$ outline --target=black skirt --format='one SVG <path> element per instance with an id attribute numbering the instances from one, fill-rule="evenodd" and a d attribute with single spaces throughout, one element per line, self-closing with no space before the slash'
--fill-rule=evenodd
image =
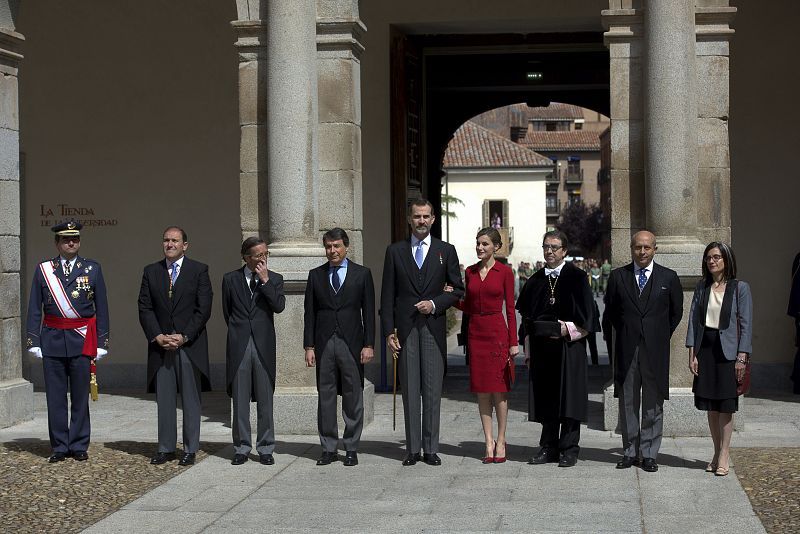
<path id="1" fill-rule="evenodd" d="M 705 327 L 702 343 L 696 355 L 698 362 L 698 376 L 694 377 L 692 390 L 695 394 L 695 405 L 697 409 L 705 411 L 716 411 L 724 413 L 735 413 L 738 409 L 737 383 L 735 369 L 735 361 L 727 360 L 724 355 L 721 345 L 718 330 Z"/>

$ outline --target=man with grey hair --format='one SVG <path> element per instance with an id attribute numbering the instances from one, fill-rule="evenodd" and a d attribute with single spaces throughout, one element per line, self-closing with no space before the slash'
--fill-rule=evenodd
<path id="1" fill-rule="evenodd" d="M 641 468 L 649 473 L 659 470 L 656 460 L 662 437 L 663 413 L 663 401 L 669 397 L 669 377 L 670 337 L 680 322 L 683 312 L 683 293 L 677 273 L 653 262 L 657 248 L 655 235 L 648 231 L 639 231 L 631 237 L 632 262 L 612 271 L 604 298 L 606 307 L 604 321 L 612 325 L 616 333 L 614 367 L 615 396 L 619 397 L 619 410 L 623 444 L 623 457 L 616 465 L 619 470 L 639 465 L 641 453 Z M 640 403 L 642 412 L 640 425 Z"/>
<path id="2" fill-rule="evenodd" d="M 233 402 L 232 434 L 234 449 L 233 465 L 240 465 L 246 462 L 252 449 L 250 417 L 250 400 L 257 402 L 257 429 L 255 446 L 261 464 L 268 465 L 274 464 L 275 439 L 273 417 L 273 398 L 276 376 L 276 340 L 274 324 L 274 314 L 283 312 L 285 305 L 282 276 L 268 269 L 267 264 L 269 253 L 267 245 L 260 237 L 248 237 L 241 245 L 241 255 L 245 265 L 224 275 L 222 285 L 222 301 L 224 318 L 228 328 L 226 358 L 226 375 L 227 391 Z"/>

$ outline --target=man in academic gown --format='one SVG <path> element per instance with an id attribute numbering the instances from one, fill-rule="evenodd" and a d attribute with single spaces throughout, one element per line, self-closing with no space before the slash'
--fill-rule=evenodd
<path id="1" fill-rule="evenodd" d="M 525 359 L 530 369 L 529 392 L 529 420 L 542 423 L 540 449 L 529 461 L 530 465 L 557 462 L 560 467 L 570 467 L 576 464 L 579 452 L 580 423 L 587 420 L 588 390 L 585 335 L 595 330 L 594 306 L 592 292 L 585 272 L 565 261 L 568 248 L 567 236 L 559 231 L 549 231 L 543 237 L 543 249 L 546 266 L 530 277 L 521 291 L 516 307 L 523 317 L 520 339 L 527 335 L 529 349 Z"/>

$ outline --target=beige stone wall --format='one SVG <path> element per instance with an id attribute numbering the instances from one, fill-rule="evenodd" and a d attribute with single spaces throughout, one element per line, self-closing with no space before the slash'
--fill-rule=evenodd
<path id="1" fill-rule="evenodd" d="M 792 258 L 800 251 L 798 201 L 800 194 L 796 156 L 797 127 L 800 122 L 800 109 L 796 104 L 799 75 L 787 62 L 787 52 L 796 49 L 794 30 L 800 15 L 800 4 L 791 0 L 776 0 L 765 7 L 760 4 L 741 1 L 730 2 L 740 10 L 733 24 L 736 34 L 731 44 L 730 75 L 731 219 L 733 247 L 736 251 L 740 276 L 751 283 L 754 300 L 754 361 L 791 363 L 794 354 L 792 322 L 786 314 Z M 786 372 L 775 377 L 786 382 Z"/>
<path id="2" fill-rule="evenodd" d="M 92 209 L 94 214 L 80 217 L 110 222 L 114 225 L 84 228 L 81 254 L 101 261 L 108 286 L 111 321 L 111 349 L 106 370 L 108 380 L 139 386 L 144 380 L 143 372 L 123 377 L 126 364 L 144 364 L 146 343 L 138 322 L 136 303 L 143 265 L 163 257 L 160 246 L 162 228 L 172 223 L 184 226 L 190 237 L 189 256 L 209 264 L 215 299 L 209 330 L 211 365 L 224 363 L 225 332 L 219 297 L 222 274 L 241 265 L 238 253 L 241 241 L 239 213 L 239 132 L 237 102 L 237 58 L 230 21 L 237 19 L 234 2 L 204 2 L 201 10 L 190 0 L 133 2 L 49 3 L 33 2 L 23 4 L 17 25 L 27 36 L 20 76 L 21 147 L 25 155 L 23 223 L 23 303 L 25 307 L 34 263 L 56 254 L 48 225 L 61 216 L 61 206 Z M 42 206 L 53 211 L 53 216 L 42 216 Z M 33 365 L 31 371 L 36 374 L 41 366 Z"/>

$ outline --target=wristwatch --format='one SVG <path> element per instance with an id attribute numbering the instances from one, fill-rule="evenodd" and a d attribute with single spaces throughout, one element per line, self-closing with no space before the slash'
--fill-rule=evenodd
<path id="1" fill-rule="evenodd" d="M 185 344 L 189 342 L 189 339 L 187 335 L 183 334 L 182 336 L 183 340 L 183 344 Z"/>

